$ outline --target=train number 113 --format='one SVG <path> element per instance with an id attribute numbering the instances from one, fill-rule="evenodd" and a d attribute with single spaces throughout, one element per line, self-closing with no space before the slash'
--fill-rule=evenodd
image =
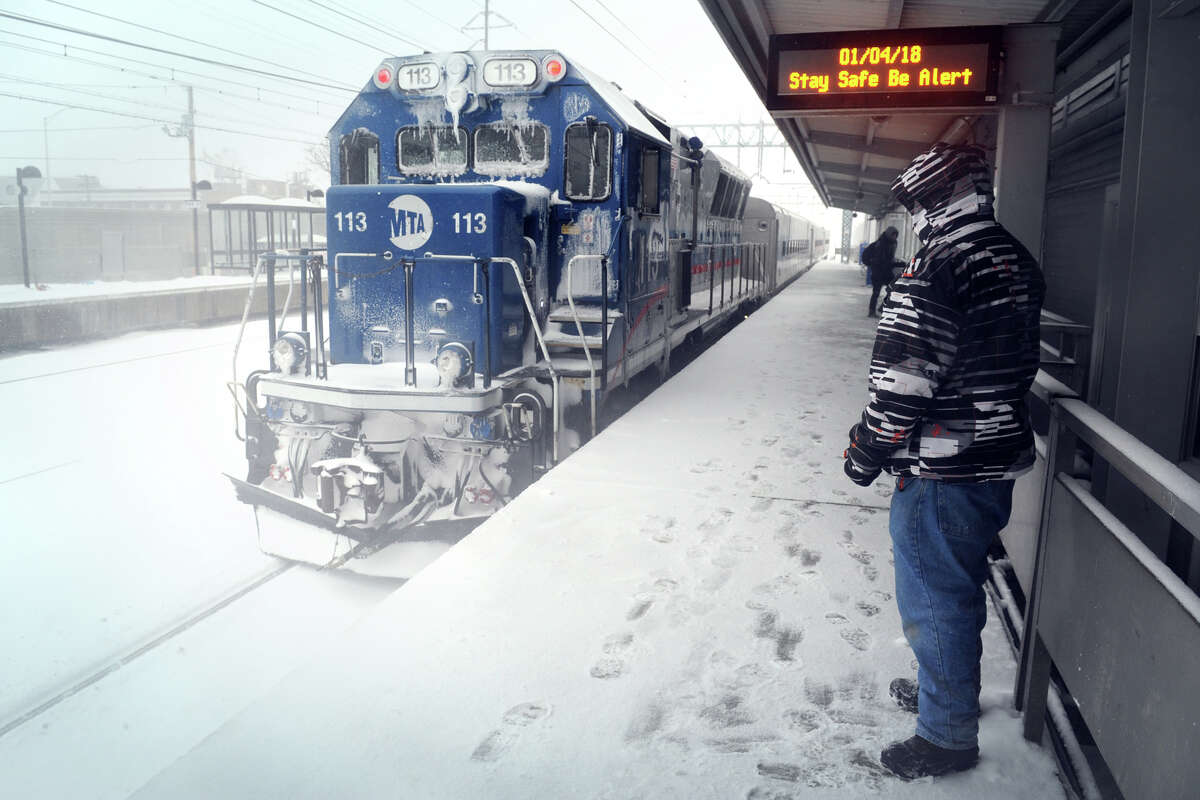
<path id="1" fill-rule="evenodd" d="M 453 214 L 455 233 L 476 234 L 481 234 L 486 232 L 487 226 L 486 214 L 480 212 L 472 214 L 468 212 L 466 213 L 457 213 Z"/>
<path id="2" fill-rule="evenodd" d="M 367 222 L 365 212 L 338 212 L 333 215 L 337 223 L 338 231 L 362 232 L 367 230 Z"/>

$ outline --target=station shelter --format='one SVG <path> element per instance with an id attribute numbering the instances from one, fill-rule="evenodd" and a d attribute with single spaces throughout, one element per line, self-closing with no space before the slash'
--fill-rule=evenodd
<path id="1" fill-rule="evenodd" d="M 1200 692 L 1200 545 L 1200 239 L 1193 188 L 1200 185 L 1200 94 L 1194 76 L 1200 73 L 1200 1 L 1188 0 L 968 0 L 950 5 L 932 0 L 822 2 L 818 0 L 700 0 L 721 37 L 770 112 L 824 203 L 872 219 L 869 236 L 892 224 L 904 230 L 905 214 L 891 196 L 890 184 L 911 159 L 937 141 L 980 144 L 993 160 L 997 218 L 1039 259 L 1048 284 L 1042 328 L 1043 370 L 1034 389 L 1040 467 L 1017 483 L 1013 520 L 1001 536 L 1009 556 L 999 563 L 1007 585 L 990 588 L 1014 596 L 1022 612 L 1008 625 L 1021 659 L 1015 694 L 1029 739 L 1043 737 L 1047 683 L 1057 685 L 1106 796 L 1191 797 L 1200 783 Z M 963 86 L 972 45 L 978 61 L 971 63 L 973 86 Z"/>
<path id="2" fill-rule="evenodd" d="M 290 197 L 275 199 L 253 195 L 240 195 L 209 206 L 209 238 L 213 272 L 246 271 L 253 268 L 258 255 L 276 250 L 305 248 L 323 250 L 325 246 L 325 218 L 323 197 L 316 201 Z"/>

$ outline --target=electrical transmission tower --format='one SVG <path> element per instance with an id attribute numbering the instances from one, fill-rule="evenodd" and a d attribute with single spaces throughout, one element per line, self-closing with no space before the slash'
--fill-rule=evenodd
<path id="1" fill-rule="evenodd" d="M 474 41 L 469 49 L 473 49 L 481 42 L 485 51 L 489 49 L 489 38 L 490 30 L 494 28 L 506 28 L 515 27 L 513 23 L 501 14 L 490 11 L 490 0 L 484 0 L 484 10 L 477 13 L 460 29 L 465 33 L 469 34 L 475 31 L 482 31 L 482 38 Z M 500 24 L 492 23 L 492 18 L 500 19 Z"/>

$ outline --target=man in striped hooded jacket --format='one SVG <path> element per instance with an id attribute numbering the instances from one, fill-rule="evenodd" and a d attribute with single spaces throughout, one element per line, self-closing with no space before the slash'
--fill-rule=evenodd
<path id="1" fill-rule="evenodd" d="M 885 748 L 880 759 L 891 771 L 906 779 L 969 769 L 977 763 L 981 635 L 986 618 L 984 584 L 987 548 L 1010 515 L 1013 478 L 1030 467 L 1034 459 L 1032 434 L 1025 398 L 1039 365 L 1039 314 L 1044 293 L 1043 275 L 1029 251 L 994 219 L 990 170 L 979 147 L 939 144 L 915 159 L 891 187 L 909 213 L 922 246 L 882 308 L 869 373 L 870 401 L 851 433 L 844 466 L 850 479 L 867 486 L 884 470 L 896 477 L 889 524 L 893 541 L 897 600 L 905 634 L 918 660 L 917 682 L 894 680 L 891 694 L 903 708 L 918 713 L 916 736 Z"/>

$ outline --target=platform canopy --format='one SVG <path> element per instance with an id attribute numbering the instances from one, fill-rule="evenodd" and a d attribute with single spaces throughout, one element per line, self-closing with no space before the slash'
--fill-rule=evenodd
<path id="1" fill-rule="evenodd" d="M 935 0 L 699 0 L 755 90 L 768 106 L 770 88 L 769 61 L 770 39 L 774 35 L 881 29 L 912 29 L 971 26 L 1000 26 L 1031 23 L 1061 22 L 1070 14 L 1075 19 L 1081 5 L 1108 6 L 1107 0 L 960 0 L 954 3 Z M 775 120 L 823 201 L 830 206 L 879 214 L 891 208 L 890 183 L 911 158 L 937 141 L 963 141 L 978 114 L 968 109 L 939 108 L 893 113 L 887 108 L 865 111 L 772 111 Z"/>

